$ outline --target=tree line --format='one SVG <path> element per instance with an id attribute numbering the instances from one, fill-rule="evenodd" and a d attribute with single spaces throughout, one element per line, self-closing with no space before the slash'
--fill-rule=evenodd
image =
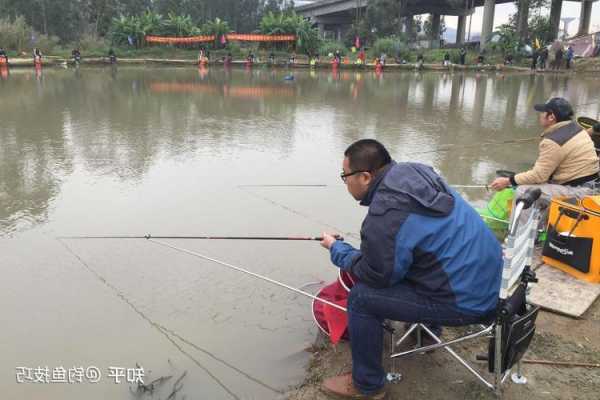
<path id="1" fill-rule="evenodd" d="M 138 47 L 145 47 L 145 37 L 149 35 L 187 37 L 198 35 L 211 35 L 215 37 L 215 42 L 211 45 L 218 48 L 224 45 L 221 41 L 222 36 L 233 31 L 229 23 L 217 17 L 200 25 L 196 25 L 190 15 L 179 15 L 172 13 L 165 16 L 152 11 L 146 11 L 140 15 L 127 17 L 123 16 L 113 19 L 110 31 L 111 43 L 119 45 L 134 45 Z M 296 35 L 296 48 L 302 52 L 313 53 L 320 47 L 320 40 L 318 31 L 311 23 L 291 10 L 286 12 L 280 11 L 276 13 L 269 11 L 263 15 L 258 25 L 254 31 L 269 35 L 290 34 Z"/>
<path id="2" fill-rule="evenodd" d="M 147 12 L 168 16 L 172 15 L 189 19 L 185 22 L 197 27 L 217 18 L 228 23 L 229 28 L 238 32 L 252 32 L 258 29 L 262 17 L 270 12 L 276 13 L 293 8 L 293 0 L 0 0 L 0 16 L 13 20 L 21 16 L 34 31 L 47 36 L 55 36 L 63 43 L 74 42 L 86 35 L 105 37 L 110 33 L 114 20 L 123 17 L 139 16 Z"/>
<path id="3" fill-rule="evenodd" d="M 0 46 L 21 50 L 35 46 L 49 49 L 58 44 L 63 45 L 93 43 L 98 37 L 103 43 L 143 47 L 145 35 L 186 36 L 201 34 L 213 34 L 218 38 L 223 34 L 233 31 L 243 33 L 259 32 L 269 34 L 294 33 L 298 38 L 296 49 L 303 52 L 328 54 L 354 45 L 356 36 L 360 38 L 360 44 L 374 49 L 375 53 L 402 54 L 418 36 L 436 40 L 441 39 L 432 37 L 431 16 L 415 16 L 410 25 L 410 33 L 405 30 L 407 20 L 404 14 L 405 0 L 369 0 L 366 10 L 358 11 L 354 22 L 341 42 L 321 39 L 311 23 L 293 12 L 294 0 L 0 0 Z M 549 5 L 549 0 L 529 0 L 528 34 L 525 41 L 546 43 L 553 38 L 548 16 L 543 12 Z M 523 44 L 523 35 L 518 31 L 516 13 L 508 23 L 498 28 L 499 40 L 491 47 L 504 52 L 516 52 Z M 445 27 L 443 18 L 439 32 L 443 34 Z"/>

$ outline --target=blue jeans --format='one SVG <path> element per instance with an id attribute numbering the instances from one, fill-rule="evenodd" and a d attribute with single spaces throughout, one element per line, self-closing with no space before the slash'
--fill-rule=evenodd
<path id="1" fill-rule="evenodd" d="M 480 323 L 486 318 L 466 314 L 459 309 L 451 305 L 436 302 L 418 293 L 411 284 L 403 283 L 390 288 L 374 289 L 362 283 L 357 283 L 351 290 L 348 300 L 348 317 L 350 340 L 352 355 L 352 374 L 355 387 L 365 394 L 372 394 L 382 388 L 385 384 L 386 374 L 382 366 L 383 344 L 383 329 L 382 324 L 385 319 L 408 322 L 418 322 L 433 326 L 461 326 Z"/>

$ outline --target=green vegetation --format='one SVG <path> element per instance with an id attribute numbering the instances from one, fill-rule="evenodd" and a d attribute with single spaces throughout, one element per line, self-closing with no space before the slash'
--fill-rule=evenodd
<path id="1" fill-rule="evenodd" d="M 440 39 L 431 37 L 431 17 L 414 17 L 410 32 L 403 32 L 405 21 L 400 12 L 401 0 L 370 0 L 364 14 L 358 14 L 356 21 L 341 41 L 320 38 L 317 29 L 293 11 L 293 0 L 0 0 L 0 45 L 8 49 L 10 54 L 30 54 L 32 47 L 39 47 L 43 53 L 68 57 L 72 48 L 79 47 L 86 57 L 105 56 L 112 46 L 120 57 L 185 58 L 195 59 L 199 45 L 146 45 L 145 35 L 176 36 L 215 35 L 215 42 L 210 44 L 214 57 L 230 51 L 235 57 L 244 56 L 250 51 L 259 54 L 296 52 L 300 55 L 319 53 L 324 58 L 337 50 L 354 63 L 359 52 L 351 52 L 357 35 L 366 50 L 369 61 L 385 52 L 390 62 L 393 58 L 414 62 L 419 51 L 411 50 L 409 45 L 417 40 Z M 517 63 L 526 64 L 525 45 L 537 41 L 545 45 L 552 36 L 548 17 L 541 12 L 548 4 L 548 0 L 531 0 L 527 41 L 519 40 L 515 15 L 496 31 L 486 55 L 486 64 L 502 63 L 504 56 L 511 53 Z M 297 43 L 251 43 L 229 42 L 222 46 L 221 37 L 228 32 L 276 34 L 296 34 Z M 446 52 L 450 53 L 452 63 L 459 63 L 458 50 L 422 50 L 426 63 L 441 63 Z M 467 63 L 473 63 L 478 55 L 472 49 L 467 56 Z M 446 26 L 442 17 L 440 35 Z"/>
<path id="2" fill-rule="evenodd" d="M 270 12 L 263 16 L 259 24 L 260 32 L 264 34 L 274 35 L 285 34 L 294 34 L 298 37 L 296 45 L 297 49 L 303 53 L 309 54 L 313 54 L 319 50 L 321 40 L 317 29 L 312 27 L 312 24 L 301 16 L 292 11 L 286 13 L 282 12 L 276 13 Z"/>
<path id="3" fill-rule="evenodd" d="M 305 54 L 312 54 L 319 50 L 321 43 L 317 29 L 313 28 L 311 23 L 295 13 L 287 0 L 235 0 L 236 5 L 232 0 L 145 1 L 141 0 L 69 0 L 84 8 L 78 10 L 62 8 L 67 15 L 63 15 L 63 21 L 68 15 L 72 31 L 66 32 L 60 26 L 55 26 L 46 13 L 47 0 L 21 0 L 0 0 L 0 11 L 10 16 L 0 20 L 0 44 L 10 49 L 19 52 L 39 46 L 44 53 L 61 53 L 63 46 L 67 48 L 79 47 L 86 52 L 103 51 L 111 46 L 122 47 L 132 46 L 138 49 L 146 49 L 145 37 L 149 35 L 174 36 L 215 35 L 215 42 L 210 45 L 215 49 L 222 48 L 221 36 L 234 30 L 242 33 L 261 32 L 267 34 L 293 34 L 297 36 L 297 42 L 291 45 L 283 44 L 288 51 L 295 50 Z M 270 50 L 283 50 L 282 44 L 264 44 Z M 241 51 L 239 44 L 228 44 L 228 51 Z M 56 0 L 58 9 L 66 5 L 66 0 Z M 58 36 L 40 35 L 35 32 L 55 32 Z M 256 44 L 245 44 L 244 48 L 253 49 Z M 221 15 L 228 15 L 231 19 L 220 18 Z M 183 6 L 194 4 L 200 8 Z M 223 4 L 230 5 L 226 10 Z"/>
<path id="4" fill-rule="evenodd" d="M 113 43 L 119 45 L 125 45 L 129 44 L 130 38 L 136 48 L 141 48 L 146 45 L 144 39 L 146 35 L 173 36 L 185 37 L 205 34 L 216 36 L 216 45 L 220 36 L 231 31 L 228 23 L 218 18 L 208 21 L 201 26 L 196 26 L 190 16 L 179 16 L 172 13 L 168 14 L 166 18 L 159 14 L 151 11 L 147 11 L 138 16 L 121 17 L 113 19 L 109 35 Z"/>
<path id="5" fill-rule="evenodd" d="M 114 18 L 138 16 L 147 11 L 165 16 L 169 20 L 169 15 L 180 16 L 180 19 L 172 21 L 175 28 L 187 29 L 189 22 L 182 20 L 189 18 L 194 26 L 200 26 L 217 18 L 228 22 L 232 30 L 239 32 L 251 32 L 257 29 L 262 16 L 270 12 L 288 11 L 293 5 L 292 0 L 0 0 L 0 16 L 13 20 L 22 15 L 28 25 L 41 34 L 58 37 L 61 43 L 77 42 L 86 34 L 107 38 Z"/>
<path id="6" fill-rule="evenodd" d="M 4 18 L 0 19 L 0 45 L 19 54 L 23 52 L 31 52 L 31 47 L 30 43 L 32 36 L 36 36 L 37 42 L 37 46 L 46 49 L 51 52 L 57 47 L 59 40 L 56 36 L 38 35 L 33 30 L 26 22 L 24 17 L 20 16 L 14 19 Z"/>
<path id="7" fill-rule="evenodd" d="M 203 25 L 201 32 L 208 35 L 215 35 L 215 47 L 219 47 L 220 39 L 223 35 L 231 31 L 229 24 L 225 21 L 224 21 L 217 17 L 213 20 L 209 21 Z"/>
<path id="8" fill-rule="evenodd" d="M 490 48 L 494 51 L 505 55 L 512 54 L 518 60 L 530 54 L 525 49 L 528 44 L 532 48 L 536 47 L 536 43 L 545 46 L 549 45 L 553 39 L 553 34 L 549 16 L 541 13 L 543 9 L 549 6 L 549 0 L 531 0 L 530 5 L 530 13 L 527 26 L 526 39 L 521 38 L 517 28 L 517 14 L 511 15 L 508 23 L 500 26 L 498 28 L 491 37 Z"/>
<path id="9" fill-rule="evenodd" d="M 332 40 L 323 40 L 318 51 L 321 57 L 325 57 L 331 54 L 333 55 L 338 50 L 342 56 L 348 55 L 349 51 L 343 42 L 336 41 Z"/>
<path id="10" fill-rule="evenodd" d="M 151 11 L 147 11 L 139 16 L 131 16 L 127 17 L 123 16 L 113 19 L 110 34 L 113 42 L 120 45 L 127 44 L 131 39 L 136 47 L 144 47 L 144 36 L 152 34 L 161 34 L 163 30 L 168 27 L 163 20 L 162 16 Z"/>
<path id="11" fill-rule="evenodd" d="M 374 43 L 370 53 L 374 57 L 378 56 L 384 53 L 391 57 L 396 57 L 400 59 L 406 59 L 410 57 L 410 51 L 409 51 L 406 38 L 402 35 L 397 36 L 387 37 L 377 39 Z"/>

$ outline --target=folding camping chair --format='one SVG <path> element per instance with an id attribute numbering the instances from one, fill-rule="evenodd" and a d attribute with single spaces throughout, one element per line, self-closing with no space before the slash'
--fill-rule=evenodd
<path id="1" fill-rule="evenodd" d="M 517 363 L 517 371 L 511 376 L 514 383 L 526 383 L 526 379 L 521 374 L 520 360 L 528 348 L 535 331 L 535 322 L 540 307 L 527 304 L 526 295 L 528 284 L 537 280 L 531 268 L 532 259 L 539 218 L 539 210 L 533 205 L 542 192 L 538 189 L 527 191 L 521 198 L 517 199 L 516 207 L 511 219 L 508 235 L 505 240 L 503 261 L 502 280 L 495 319 L 490 323 L 489 319 L 478 326 L 476 332 L 444 342 L 423 323 L 414 323 L 396 343 L 392 333 L 392 349 L 391 360 L 417 353 L 424 353 L 439 348 L 444 348 L 461 364 L 481 381 L 484 385 L 500 394 L 502 385 L 510 373 L 513 366 Z M 478 356 L 477 360 L 488 360 L 488 371 L 494 375 L 494 380 L 488 380 L 472 367 L 452 349 L 450 345 L 481 337 L 489 338 L 488 356 Z M 395 348 L 403 342 L 415 331 L 417 335 L 417 348 L 408 351 L 395 352 Z M 422 332 L 428 334 L 437 344 L 422 346 Z M 388 380 L 399 379 L 399 374 L 393 372 L 388 375 Z"/>

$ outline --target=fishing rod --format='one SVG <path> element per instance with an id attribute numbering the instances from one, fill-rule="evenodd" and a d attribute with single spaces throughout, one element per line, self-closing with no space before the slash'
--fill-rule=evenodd
<path id="1" fill-rule="evenodd" d="M 489 187 L 486 183 L 486 185 L 481 184 L 473 185 L 453 185 L 449 184 L 449 186 L 456 188 L 463 188 L 468 189 L 466 188 L 479 189 L 485 189 L 485 190 L 489 191 Z"/>
<path id="2" fill-rule="evenodd" d="M 541 138 L 538 136 L 537 136 L 527 138 L 507 140 L 503 141 L 496 141 L 484 142 L 468 145 L 456 143 L 446 145 L 446 146 L 430 150 L 423 151 L 417 152 L 413 152 L 410 154 L 426 154 L 444 151 L 449 151 L 455 147 L 459 146 L 463 148 L 469 148 L 483 146 L 494 145 L 517 144 L 537 140 Z M 585 106 L 599 103 L 595 100 L 594 102 L 579 104 L 572 105 L 572 107 Z"/>
<path id="3" fill-rule="evenodd" d="M 236 187 L 276 187 L 280 188 L 293 187 L 341 187 L 346 185 L 338 184 L 249 184 L 247 185 L 239 185 Z M 450 186 L 455 188 L 459 188 L 484 189 L 489 190 L 488 185 L 480 184 L 464 185 L 456 184 L 458 185 L 452 184 L 447 184 Z"/>
<path id="4" fill-rule="evenodd" d="M 590 103 L 573 104 L 572 107 L 577 107 L 591 105 L 598 104 L 599 102 L 599 100 L 595 100 L 597 101 L 588 102 Z"/>
<path id="5" fill-rule="evenodd" d="M 240 188 L 247 187 L 321 187 L 340 186 L 344 186 L 340 184 L 334 184 L 330 185 L 326 184 L 245 184 L 243 185 L 238 185 L 236 186 Z"/>
<path id="6" fill-rule="evenodd" d="M 538 135 L 534 137 L 530 137 L 528 138 L 499 141 L 482 142 L 474 144 L 459 144 L 457 143 L 453 144 L 449 144 L 444 147 L 423 151 L 417 152 L 411 152 L 411 155 L 427 154 L 432 153 L 445 151 L 449 151 L 458 146 L 462 148 L 471 148 L 475 147 L 493 145 L 516 144 L 537 140 L 541 139 Z"/>
<path id="7" fill-rule="evenodd" d="M 209 257 L 200 253 L 176 246 L 153 238 L 148 238 L 149 241 L 172 249 L 193 256 L 218 264 L 228 268 L 248 275 L 286 289 L 293 292 L 323 303 L 342 311 L 347 312 L 346 308 L 302 290 L 265 276 L 255 273 L 244 268 L 239 267 L 214 258 Z"/>
<path id="8" fill-rule="evenodd" d="M 211 236 L 207 235 L 199 236 L 155 236 L 150 234 L 142 235 L 86 235 L 64 236 L 57 237 L 57 239 L 149 239 L 185 239 L 208 240 L 252 240 L 275 241 L 322 241 L 324 237 L 298 236 Z M 338 240 L 344 240 L 344 238 L 340 235 L 333 235 Z"/>

